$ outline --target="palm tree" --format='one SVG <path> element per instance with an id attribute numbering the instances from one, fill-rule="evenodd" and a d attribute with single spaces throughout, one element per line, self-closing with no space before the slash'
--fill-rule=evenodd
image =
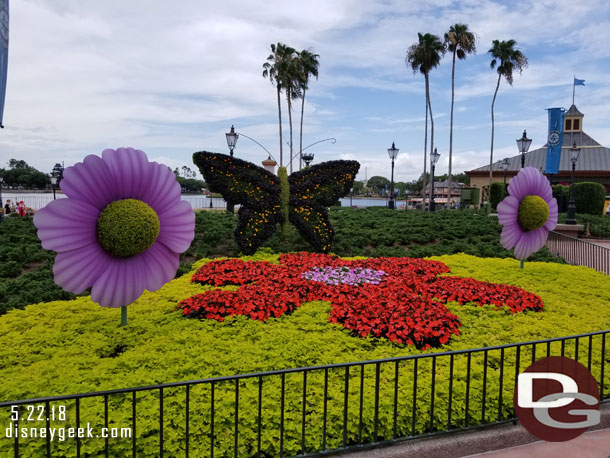
<path id="1" fill-rule="evenodd" d="M 474 34 L 468 30 L 468 25 L 459 23 L 451 26 L 448 32 L 444 34 L 444 41 L 448 49 L 452 54 L 452 73 L 451 86 L 452 90 L 451 101 L 450 128 L 449 158 L 448 173 L 448 187 L 449 191 L 448 198 L 448 206 L 451 202 L 452 163 L 453 124 L 454 102 L 454 91 L 455 69 L 456 55 L 458 59 L 463 60 L 467 57 L 467 54 L 471 54 L 476 52 L 476 38 Z"/>
<path id="2" fill-rule="evenodd" d="M 290 150 L 289 162 L 290 166 L 290 174 L 293 170 L 293 140 L 292 117 L 292 101 L 301 97 L 301 79 L 302 79 L 300 66 L 295 49 L 290 47 L 285 47 L 282 63 L 280 66 L 280 74 L 279 78 L 285 91 L 288 108 L 290 136 L 289 146 Z"/>
<path id="3" fill-rule="evenodd" d="M 308 88 L 309 75 L 315 76 L 318 79 L 318 69 L 319 63 L 318 59 L 319 55 L 314 53 L 310 50 L 302 50 L 299 54 L 298 60 L 299 59 L 301 74 L 301 91 L 302 95 L 301 97 L 302 103 L 300 125 L 300 138 L 299 161 L 299 169 L 302 169 L 302 151 L 303 147 L 302 143 L 303 134 L 302 136 L 303 124 L 304 106 L 305 94 Z"/>
<path id="4" fill-rule="evenodd" d="M 271 52 L 263 66 L 263 71 L 262 76 L 269 79 L 272 84 L 275 84 L 277 91 L 278 110 L 279 122 L 280 157 L 280 167 L 283 163 L 282 129 L 281 104 L 280 94 L 283 88 L 281 76 L 281 69 L 284 64 L 284 59 L 287 52 L 287 46 L 278 42 L 277 45 L 273 44 L 270 45 Z"/>
<path id="5" fill-rule="evenodd" d="M 445 53 L 446 49 L 444 44 L 437 35 L 427 33 L 425 34 L 418 33 L 418 42 L 409 47 L 405 61 L 407 65 L 411 67 L 414 73 L 419 72 L 424 75 L 425 81 L 426 103 L 426 120 L 425 137 L 424 160 L 424 179 L 423 183 L 424 195 L 426 184 L 427 152 L 427 119 L 428 113 L 430 114 L 431 130 L 430 150 L 432 153 L 434 146 L 434 125 L 430 101 L 429 80 L 429 74 L 430 70 L 438 66 L 440 62 L 441 56 Z"/>
<path id="6" fill-rule="evenodd" d="M 497 68 L 498 77 L 494 95 L 492 100 L 491 111 L 492 128 L 491 135 L 490 166 L 489 177 L 489 189 L 491 189 L 492 177 L 493 154 L 494 136 L 494 106 L 502 75 L 512 87 L 513 79 L 513 70 L 519 70 L 519 74 L 528 65 L 528 61 L 525 55 L 520 51 L 515 49 L 516 41 L 511 39 L 506 41 L 493 40 L 492 47 L 488 52 L 492 57 L 490 65 L 491 69 Z"/>

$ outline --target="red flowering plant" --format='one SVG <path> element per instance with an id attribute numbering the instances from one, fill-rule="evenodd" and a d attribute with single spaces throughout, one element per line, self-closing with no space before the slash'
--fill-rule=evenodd
<path id="1" fill-rule="evenodd" d="M 379 338 L 386 338 L 398 344 L 411 344 L 423 349 L 447 343 L 452 334 L 459 335 L 460 319 L 445 307 L 445 302 L 472 303 L 480 305 L 493 305 L 497 308 L 507 307 L 512 313 L 542 310 L 542 300 L 536 295 L 514 286 L 488 283 L 468 278 L 440 276 L 449 272 L 449 268 L 442 262 L 408 258 L 371 258 L 360 260 L 345 260 L 335 256 L 316 253 L 292 253 L 280 255 L 278 265 L 262 261 L 244 261 L 237 259 L 212 261 L 199 268 L 190 281 L 217 287 L 238 284 L 237 290 L 213 290 L 198 294 L 180 302 L 178 306 L 184 316 L 222 321 L 229 315 L 244 315 L 256 320 L 264 321 L 271 317 L 279 317 L 309 301 L 330 301 L 332 308 L 328 321 L 340 324 L 362 337 L 370 335 Z"/>

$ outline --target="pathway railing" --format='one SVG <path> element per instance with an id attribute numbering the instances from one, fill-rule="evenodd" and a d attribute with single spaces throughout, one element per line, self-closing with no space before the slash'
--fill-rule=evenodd
<path id="1" fill-rule="evenodd" d="M 610 276 L 610 249 L 593 243 L 552 231 L 549 234 L 546 244 L 547 248 L 553 253 L 563 258 L 569 263 L 589 267 L 606 274 Z"/>
<path id="2" fill-rule="evenodd" d="M 190 457 L 311 456 L 330 451 L 350 450 L 451 431 L 459 431 L 482 425 L 514 421 L 513 392 L 518 374 L 539 357 L 561 355 L 576 359 L 588 368 L 599 383 L 600 399 L 610 402 L 610 379 L 604 366 L 609 356 L 606 350 L 607 330 L 573 336 L 472 349 L 230 376 L 88 393 L 4 402 L 0 402 L 0 425 L 12 424 L 15 429 L 38 427 L 50 432 L 54 428 L 89 428 L 93 433 L 91 437 L 76 437 L 62 441 L 52 441 L 50 436 L 23 439 L 20 435 L 0 440 L 0 455 L 20 457 L 86 456 L 127 457 L 145 456 Z M 119 430 L 131 433 L 119 438 Z M 104 429 L 107 437 L 97 434 Z"/>

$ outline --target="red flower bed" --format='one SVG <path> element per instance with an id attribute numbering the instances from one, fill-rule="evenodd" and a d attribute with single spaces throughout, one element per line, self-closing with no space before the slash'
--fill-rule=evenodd
<path id="1" fill-rule="evenodd" d="M 451 334 L 459 334 L 460 319 L 449 311 L 443 303 L 454 301 L 463 304 L 470 302 L 483 305 L 507 306 L 512 313 L 541 310 L 544 305 L 538 296 L 513 286 L 483 282 L 468 278 L 442 277 L 438 274 L 449 273 L 449 268 L 441 262 L 407 258 L 373 258 L 351 261 L 341 259 L 335 256 L 313 253 L 294 253 L 280 255 L 279 264 L 232 259 L 209 262 L 197 271 L 191 281 L 214 286 L 241 285 L 236 291 L 215 290 L 196 295 L 180 302 L 178 306 L 185 316 L 223 321 L 224 317 L 232 315 L 245 315 L 252 319 L 264 321 L 271 317 L 279 317 L 298 308 L 302 303 L 317 300 L 329 301 L 333 307 L 328 321 L 339 323 L 363 337 L 369 335 L 386 338 L 398 344 L 412 344 L 422 348 L 441 345 L 448 342 Z M 345 284 L 332 285 L 302 278 L 303 273 L 315 267 L 341 267 L 374 269 L 384 273 L 380 284 L 364 284 L 357 286 Z"/>

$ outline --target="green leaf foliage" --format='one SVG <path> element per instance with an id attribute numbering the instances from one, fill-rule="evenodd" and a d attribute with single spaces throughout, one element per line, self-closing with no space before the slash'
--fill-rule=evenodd
<path id="1" fill-rule="evenodd" d="M 495 210 L 498 204 L 506 195 L 506 189 L 504 183 L 496 182 L 491 183 L 490 201 L 493 209 Z"/>
<path id="2" fill-rule="evenodd" d="M 593 182 L 582 182 L 574 184 L 574 196 L 576 207 L 576 212 L 581 213 L 595 215 L 602 215 L 604 211 L 605 190 L 602 184 Z"/>
<path id="3" fill-rule="evenodd" d="M 208 288 L 191 282 L 187 274 L 162 287 L 157 293 L 146 293 L 129 308 L 129 325 L 118 328 L 120 310 L 99 307 L 87 297 L 31 305 L 24 310 L 14 310 L 0 317 L 0 401 L 5 401 L 51 395 L 68 394 L 263 371 L 422 354 L 415 347 L 393 345 L 386 340 L 361 339 L 338 325 L 328 324 L 329 304 L 322 302 L 306 303 L 291 314 L 259 323 L 242 316 L 229 318 L 223 322 L 185 319 L 175 309 L 177 302 Z M 523 271 L 515 259 L 483 259 L 461 254 L 433 258 L 448 264 L 452 275 L 517 286 L 540 296 L 545 303 L 542 312 L 518 314 L 485 306 L 448 304 L 462 322 L 459 334 L 446 346 L 426 353 L 473 348 L 570 335 L 610 328 L 610 290 L 606 276 L 591 269 L 551 263 L 527 262 Z M 500 374 L 500 350 L 488 351 L 488 372 L 483 372 L 483 353 L 473 354 L 470 360 L 471 381 L 466 404 L 466 375 L 469 360 L 466 354 L 454 356 L 451 419 L 449 426 L 448 413 L 450 361 L 446 356 L 436 358 L 434 402 L 432 398 L 432 360 L 419 360 L 416 398 L 413 406 L 413 360 L 398 364 L 397 435 L 410 435 L 413 408 L 416 414 L 414 433 L 460 426 L 481 420 L 485 392 L 485 422 L 511 417 L 514 376 L 532 361 L 532 346 L 523 346 L 517 368 L 515 349 L 505 350 L 502 378 Z M 308 371 L 305 442 L 306 452 L 321 450 L 326 429 L 326 448 L 342 446 L 346 372 L 345 368 Z M 261 456 L 279 456 L 282 376 L 264 377 L 261 392 Z M 235 382 L 216 382 L 214 389 L 214 456 L 233 456 L 235 417 Z M 238 456 L 255 456 L 257 447 L 259 381 L 256 377 L 239 381 Z M 184 456 L 186 388 L 178 387 L 163 390 L 163 435 L 165 456 Z M 210 456 L 211 386 L 203 383 L 190 388 L 190 457 Z M 303 373 L 293 373 L 284 376 L 284 455 L 291 456 L 301 452 Z M 137 456 L 159 456 L 159 390 L 136 393 Z M 381 364 L 379 372 L 378 439 L 392 437 L 395 364 Z M 363 371 L 362 441 L 374 441 L 376 365 L 367 365 Z M 359 434 L 360 367 L 349 370 L 347 397 L 347 445 L 357 442 Z M 131 427 L 132 394 L 116 394 L 108 397 L 110 427 Z M 81 399 L 80 422 L 98 428 L 104 425 L 104 398 Z M 601 340 L 595 337 L 590 348 L 587 339 L 580 339 L 578 358 L 584 362 L 591 356 L 593 376 L 600 378 Z M 21 456 L 45 457 L 44 439 L 20 439 Z M 131 439 L 109 439 L 109 457 L 131 456 Z M 83 439 L 81 456 L 104 456 L 104 438 Z M 76 440 L 53 441 L 52 456 L 76 456 Z M 69 427 L 76 423 L 75 401 L 58 401 L 51 405 L 66 405 L 67 421 L 51 421 L 51 427 Z M 4 440 L 4 427 L 0 431 L 0 456 L 12 456 L 12 440 Z M 261 253 L 244 259 L 276 261 L 277 256 Z M 576 357 L 575 342 L 566 343 L 565 355 Z M 546 344 L 535 347 L 537 358 L 546 353 Z M 550 345 L 551 354 L 560 354 L 561 343 Z M 610 389 L 610 376 L 607 370 L 604 379 L 605 393 Z M 191 273 L 206 261 L 195 261 Z M 497 404 L 502 380 L 501 411 Z M 328 381 L 325 407 L 325 377 Z M 33 428 L 35 422 L 20 422 Z"/>

